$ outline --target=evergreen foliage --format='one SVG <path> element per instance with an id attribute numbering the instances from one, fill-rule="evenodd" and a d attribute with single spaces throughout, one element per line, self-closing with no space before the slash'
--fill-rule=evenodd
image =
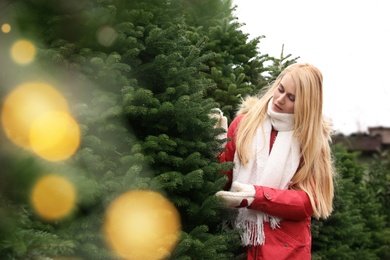
<path id="1" fill-rule="evenodd" d="M 24 12 L 19 15 L 20 24 L 30 23 L 22 31 L 42 25 L 42 21 L 50 21 L 47 32 L 35 30 L 35 37 L 44 39 L 38 52 L 39 65 L 54 76 L 73 85 L 60 89 L 71 101 L 71 108 L 82 129 L 82 143 L 78 152 L 64 163 L 52 164 L 26 156 L 37 165 L 36 178 L 46 169 L 68 175 L 77 185 L 79 192 L 77 208 L 72 216 L 57 223 L 47 223 L 48 228 L 45 232 L 34 228 L 35 223 L 40 223 L 27 205 L 24 216 L 29 222 L 15 221 L 19 236 L 3 238 L 0 254 L 10 259 L 23 259 L 37 257 L 69 255 L 86 259 L 114 259 L 118 258 L 108 249 L 101 231 L 105 210 L 110 202 L 125 191 L 136 189 L 155 190 L 165 195 L 180 211 L 182 234 L 179 244 L 171 257 L 175 259 L 232 259 L 239 244 L 238 236 L 231 232 L 221 233 L 220 206 L 213 195 L 222 188 L 226 180 L 219 172 L 232 166 L 219 164 L 215 155 L 220 151 L 220 142 L 215 138 L 222 130 L 213 128 L 215 121 L 210 119 L 210 111 L 217 104 L 211 99 L 203 96 L 212 81 L 206 77 L 208 68 L 206 62 L 215 57 L 215 53 L 203 51 L 205 36 L 194 42 L 187 37 L 192 34 L 179 9 L 172 9 L 169 1 L 141 1 L 129 3 L 125 1 L 104 1 L 97 3 L 85 1 L 78 13 L 85 23 L 78 31 L 83 31 L 83 35 L 62 35 L 60 28 L 69 18 L 66 11 L 34 1 L 19 1 L 14 5 L 31 10 L 32 16 Z M 94 33 L 103 25 L 114 27 L 118 38 L 113 46 L 103 47 L 96 43 Z M 17 203 L 16 199 L 28 204 L 29 194 L 17 198 L 12 192 L 5 192 L 6 199 Z M 33 175 L 27 167 L 19 172 L 13 172 L 7 182 L 28 174 Z M 37 243 L 50 244 L 49 239 L 55 245 L 49 250 L 45 247 L 33 247 Z M 35 234 L 39 241 L 28 239 Z M 15 154 L 4 153 L 12 159 Z M 25 230 L 29 231 L 25 237 L 21 235 Z M 14 245 L 22 245 L 23 250 Z M 33 185 L 31 180 L 26 185 Z"/>
<path id="2" fill-rule="evenodd" d="M 179 1 L 184 7 L 186 20 L 193 32 L 190 39 L 194 41 L 199 41 L 201 35 L 204 41 L 204 46 L 201 51 L 206 54 L 213 54 L 213 57 L 206 61 L 207 69 L 206 77 L 212 80 L 209 85 L 205 90 L 205 95 L 214 99 L 217 103 L 216 105 L 222 110 L 229 120 L 233 120 L 238 105 L 244 97 L 255 94 L 262 88 L 269 84 L 269 78 L 262 75 L 269 70 L 265 64 L 270 59 L 267 54 L 261 54 L 258 49 L 262 36 L 249 40 L 249 35 L 242 32 L 240 29 L 242 25 L 233 14 L 235 10 L 231 0 L 200 0 L 196 1 Z"/>
<path id="3" fill-rule="evenodd" d="M 336 182 L 335 205 L 334 212 L 328 220 L 313 221 L 313 259 L 386 259 L 389 251 L 389 231 L 385 216 L 380 212 L 383 205 L 378 202 L 375 195 L 375 190 L 371 188 L 370 183 L 365 180 L 365 172 L 363 166 L 358 163 L 357 154 L 347 152 L 345 148 L 341 146 L 335 146 L 333 149 L 336 167 L 339 175 Z"/>
<path id="4" fill-rule="evenodd" d="M 379 218 L 384 218 L 385 223 L 386 223 L 385 227 L 374 226 L 378 229 L 382 228 L 381 232 L 378 232 L 375 237 L 374 244 L 374 249 L 381 258 L 382 259 L 386 259 L 390 258 L 390 159 L 388 154 L 389 150 L 377 153 L 373 156 L 373 160 L 368 165 L 365 178 L 367 179 L 367 185 L 369 189 L 371 189 L 372 193 L 370 198 L 371 200 L 366 202 L 369 206 L 373 205 L 372 201 L 375 201 L 378 206 Z M 371 225 L 377 225 L 377 222 L 372 222 Z"/>
<path id="5" fill-rule="evenodd" d="M 387 216 L 387 223 L 390 223 L 390 162 L 389 151 L 386 150 L 374 155 L 373 159 L 368 166 L 368 170 L 367 175 L 369 186 L 370 184 L 375 192 L 375 196 L 378 201 L 383 207 L 380 208 L 382 215 Z"/>
<path id="6" fill-rule="evenodd" d="M 299 58 L 300 57 L 297 57 L 290 59 L 292 55 L 290 54 L 289 54 L 285 56 L 284 51 L 284 45 L 283 43 L 281 52 L 280 57 L 276 58 L 277 57 L 272 57 L 268 58 L 272 61 L 272 65 L 269 68 L 269 72 L 271 80 L 272 79 L 276 79 L 277 76 L 287 67 L 292 64 L 296 63 Z"/>

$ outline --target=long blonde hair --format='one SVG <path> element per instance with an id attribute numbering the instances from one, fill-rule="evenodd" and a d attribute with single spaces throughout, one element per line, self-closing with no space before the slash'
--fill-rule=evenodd
<path id="1" fill-rule="evenodd" d="M 274 83 L 267 88 L 263 92 L 260 97 L 250 99 L 251 107 L 242 109 L 238 112 L 247 114 L 241 121 L 237 130 L 236 141 L 236 149 L 239 160 L 245 166 L 253 155 L 251 146 L 257 127 L 263 124 L 267 116 L 267 104 L 272 97 L 274 92 L 284 75 L 288 74 L 292 76 L 296 87 L 294 111 L 295 109 L 295 121 L 294 136 L 298 139 L 301 150 L 301 162 L 299 167 L 291 182 L 291 188 L 304 190 L 310 198 L 314 213 L 315 218 L 327 218 L 331 213 L 333 208 L 334 182 L 335 170 L 333 166 L 333 160 L 330 149 L 331 133 L 331 127 L 330 123 L 322 114 L 323 97 L 322 84 L 323 78 L 321 72 L 315 67 L 309 64 L 293 64 L 286 68 L 277 78 Z"/>

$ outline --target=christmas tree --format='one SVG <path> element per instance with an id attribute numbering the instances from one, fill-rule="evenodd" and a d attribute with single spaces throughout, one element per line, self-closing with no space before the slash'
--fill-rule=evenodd
<path id="1" fill-rule="evenodd" d="M 81 259 L 151 258 L 194 259 L 231 259 L 240 254 L 238 236 L 232 232 L 222 232 L 220 205 L 213 195 L 223 187 L 226 180 L 219 172 L 232 166 L 218 163 L 216 156 L 221 150 L 221 141 L 215 137 L 224 130 L 214 128 L 215 120 L 210 117 L 213 108 L 222 105 L 208 93 L 217 80 L 211 73 L 230 67 L 232 71 L 224 76 L 235 82 L 233 74 L 240 74 L 243 69 L 233 72 L 234 63 L 256 58 L 255 41 L 245 48 L 246 38 L 234 21 L 230 11 L 230 1 L 214 1 L 213 5 L 221 5 L 216 10 L 218 16 L 226 16 L 222 24 L 210 21 L 211 28 L 202 31 L 189 17 L 193 9 L 186 8 L 181 1 L 101 1 L 63 2 L 53 5 L 38 1 L 17 1 L 8 6 L 11 31 L 4 42 L 10 49 L 21 34 L 33 50 L 30 61 L 23 64 L 14 60 L 6 78 L 7 90 L 2 93 L 4 104 L 4 130 L 2 155 L 7 171 L 3 176 L 4 185 L 1 195 L 1 208 L 5 215 L 0 249 L 1 255 L 8 259 L 65 256 Z M 10 138 L 15 131 L 12 118 L 20 112 L 20 104 L 23 112 L 33 110 L 26 128 L 34 127 L 39 118 L 42 122 L 36 131 L 37 148 L 27 133 L 22 144 Z M 229 54 L 229 50 L 215 52 L 216 45 L 209 34 L 217 27 L 228 26 L 230 36 L 244 46 Z M 61 146 L 39 148 L 49 137 L 59 117 L 67 127 L 54 132 L 71 132 L 74 142 L 69 138 L 62 138 Z M 45 111 L 36 108 L 31 93 L 36 93 L 44 102 Z M 213 65 L 215 60 L 234 59 L 240 55 L 246 58 L 223 65 Z M 126 205 L 137 205 L 120 214 L 115 211 L 124 199 Z M 65 115 L 40 119 L 43 114 L 61 113 Z M 252 79 L 248 73 L 245 82 L 256 82 L 258 75 Z M 156 232 L 165 239 L 152 239 Z M 202 8 L 204 3 L 200 2 L 191 7 Z M 71 143 L 78 145 L 76 150 L 69 148 Z M 165 219 L 162 223 L 150 222 L 157 219 Z M 46 197 L 58 198 L 54 203 Z M 41 92 L 43 88 L 53 95 Z M 245 89 L 254 88 L 248 83 Z M 56 205 L 62 205 L 53 212 Z"/>

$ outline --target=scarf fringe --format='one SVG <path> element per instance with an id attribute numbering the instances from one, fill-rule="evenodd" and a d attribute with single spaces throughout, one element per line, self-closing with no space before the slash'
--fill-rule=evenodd
<path id="1" fill-rule="evenodd" d="M 263 245 L 265 243 L 264 224 L 261 220 L 256 223 L 251 221 L 241 221 L 235 223 L 235 227 L 239 230 L 239 232 L 243 246 Z"/>
<path id="2" fill-rule="evenodd" d="M 264 219 L 262 220 L 259 219 L 255 222 L 249 220 L 241 221 L 235 221 L 235 227 L 239 232 L 243 246 L 254 246 L 263 245 L 265 242 L 264 223 L 269 222 L 270 227 L 273 229 L 280 228 L 280 218 L 275 217 L 264 214 Z"/>

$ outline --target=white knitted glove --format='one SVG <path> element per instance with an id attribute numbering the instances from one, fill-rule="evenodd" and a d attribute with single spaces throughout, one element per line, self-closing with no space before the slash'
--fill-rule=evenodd
<path id="1" fill-rule="evenodd" d="M 217 124 L 216 122 L 215 128 L 220 128 L 224 129 L 224 133 L 221 133 L 217 138 L 221 140 L 227 138 L 228 122 L 227 117 L 224 116 L 222 111 L 218 108 L 213 108 L 212 111 L 211 117 L 214 117 L 218 119 Z M 225 141 L 222 145 L 222 147 L 224 147 L 226 143 Z"/>
<path id="2" fill-rule="evenodd" d="M 255 189 L 253 185 L 249 185 L 240 183 L 236 181 L 232 183 L 231 191 L 220 191 L 216 193 L 217 198 L 218 198 L 224 202 L 226 206 L 232 208 L 236 208 L 247 207 L 251 205 L 254 200 L 255 194 Z"/>

